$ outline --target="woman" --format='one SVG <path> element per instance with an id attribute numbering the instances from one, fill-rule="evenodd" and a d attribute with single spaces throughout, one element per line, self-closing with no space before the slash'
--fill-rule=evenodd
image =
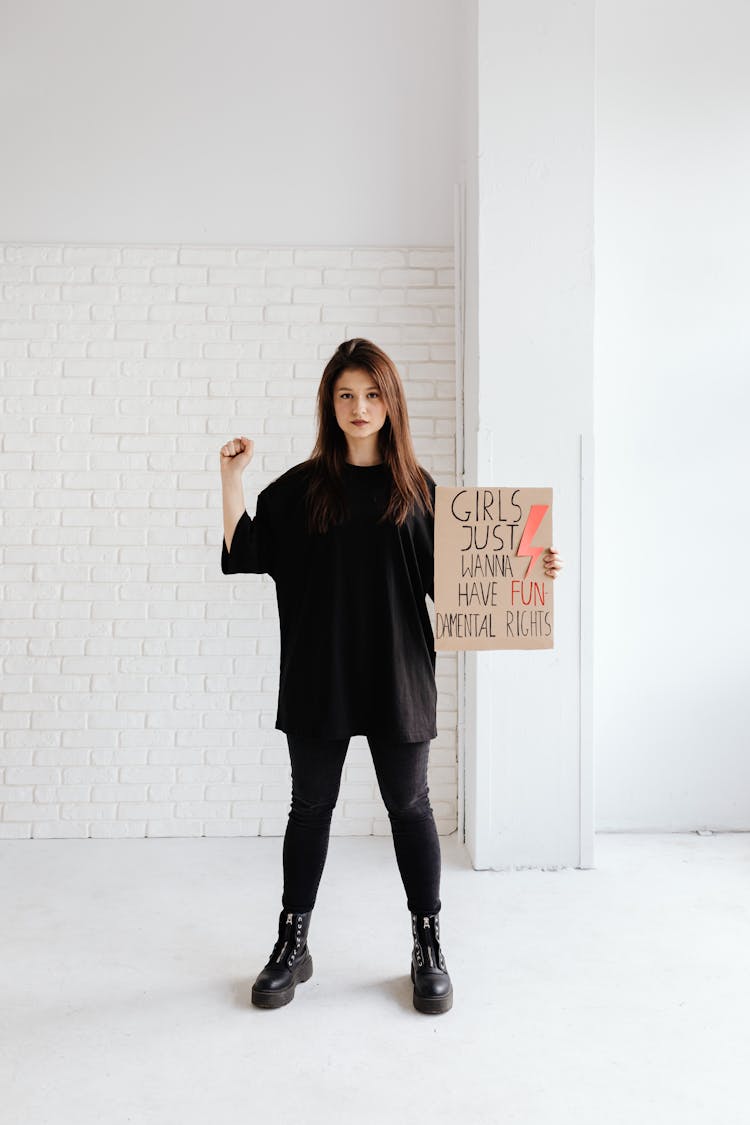
<path id="1" fill-rule="evenodd" d="M 372 342 L 358 337 L 342 343 L 325 367 L 317 393 L 317 439 L 310 458 L 288 470 L 259 493 L 254 520 L 247 514 L 240 477 L 254 455 L 252 438 L 233 438 L 221 448 L 224 534 L 221 562 L 223 574 L 268 573 L 274 578 L 280 622 L 280 667 L 276 728 L 286 733 L 292 773 L 292 799 L 283 845 L 283 888 L 276 944 L 252 988 L 252 1000 L 257 1006 L 277 1008 L 292 1000 L 297 984 L 311 978 L 313 966 L 306 938 L 327 853 L 331 823 L 350 737 L 359 734 L 367 736 L 380 791 L 391 823 L 396 858 L 411 915 L 413 1004 L 422 1013 L 441 1013 L 452 1007 L 452 988 L 439 935 L 441 853 L 438 834 L 428 794 L 427 771 L 430 740 L 437 735 L 434 637 L 424 597 L 433 597 L 434 478 L 416 462 L 403 385 L 393 361 Z M 544 559 L 550 578 L 560 565 L 552 548 Z"/>

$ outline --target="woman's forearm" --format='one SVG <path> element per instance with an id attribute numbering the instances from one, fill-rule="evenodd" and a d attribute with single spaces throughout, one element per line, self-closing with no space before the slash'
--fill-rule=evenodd
<path id="1" fill-rule="evenodd" d="M 245 511 L 246 507 L 241 476 L 236 474 L 222 474 L 222 494 L 223 516 L 224 539 L 228 550 L 231 550 L 231 544 L 235 529 L 240 518 Z"/>

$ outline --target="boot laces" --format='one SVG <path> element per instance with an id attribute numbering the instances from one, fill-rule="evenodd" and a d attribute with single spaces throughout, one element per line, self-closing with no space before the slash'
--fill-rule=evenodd
<path id="1" fill-rule="evenodd" d="M 280 935 L 275 944 L 271 957 L 277 963 L 281 962 L 288 950 L 290 954 L 285 961 L 290 968 L 299 954 L 303 944 L 302 931 L 302 915 L 287 911 L 284 923 L 284 932 Z"/>
<path id="2" fill-rule="evenodd" d="M 439 939 L 439 920 L 438 915 L 420 915 L 412 914 L 412 929 L 414 940 L 414 952 L 416 961 L 419 968 L 424 968 L 426 963 L 433 969 L 437 969 L 448 972 Z"/>

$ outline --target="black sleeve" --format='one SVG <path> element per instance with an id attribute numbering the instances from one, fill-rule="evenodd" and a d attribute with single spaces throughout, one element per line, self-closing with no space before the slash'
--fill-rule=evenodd
<path id="1" fill-rule="evenodd" d="M 434 524 L 435 482 L 429 473 L 424 470 L 433 506 L 433 513 L 424 512 L 420 510 L 415 529 L 415 546 L 423 587 L 426 593 L 434 603 Z"/>
<path id="2" fill-rule="evenodd" d="M 274 538 L 268 508 L 268 501 L 263 490 L 258 497 L 256 507 L 256 515 L 253 520 L 245 510 L 240 517 L 231 540 L 231 550 L 227 549 L 225 537 L 222 542 L 221 569 L 223 574 L 247 573 L 267 573 L 273 576 L 276 569 L 274 555 Z"/>

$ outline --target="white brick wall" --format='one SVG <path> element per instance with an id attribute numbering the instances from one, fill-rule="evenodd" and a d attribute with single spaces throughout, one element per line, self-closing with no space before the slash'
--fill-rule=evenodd
<path id="1" fill-rule="evenodd" d="M 323 367 L 341 340 L 357 335 L 371 337 L 393 357 L 404 379 L 417 455 L 439 483 L 455 483 L 455 384 L 452 250 L 443 248 L 293 248 L 7 244 L 0 246 L 0 362 L 2 373 L 3 600 L 0 644 L 3 666 L 0 777 L 0 838 L 282 835 L 292 791 L 285 734 L 275 729 L 279 624 L 271 577 L 220 574 L 222 526 L 218 450 L 225 440 L 242 432 L 255 439 L 255 459 L 243 478 L 251 515 L 259 489 L 312 451 L 314 396 Z M 457 659 L 453 653 L 437 654 L 439 736 L 431 746 L 429 790 L 441 834 L 457 825 Z M 332 828 L 333 834 L 390 834 L 366 740 L 359 735 L 351 740 Z"/>

